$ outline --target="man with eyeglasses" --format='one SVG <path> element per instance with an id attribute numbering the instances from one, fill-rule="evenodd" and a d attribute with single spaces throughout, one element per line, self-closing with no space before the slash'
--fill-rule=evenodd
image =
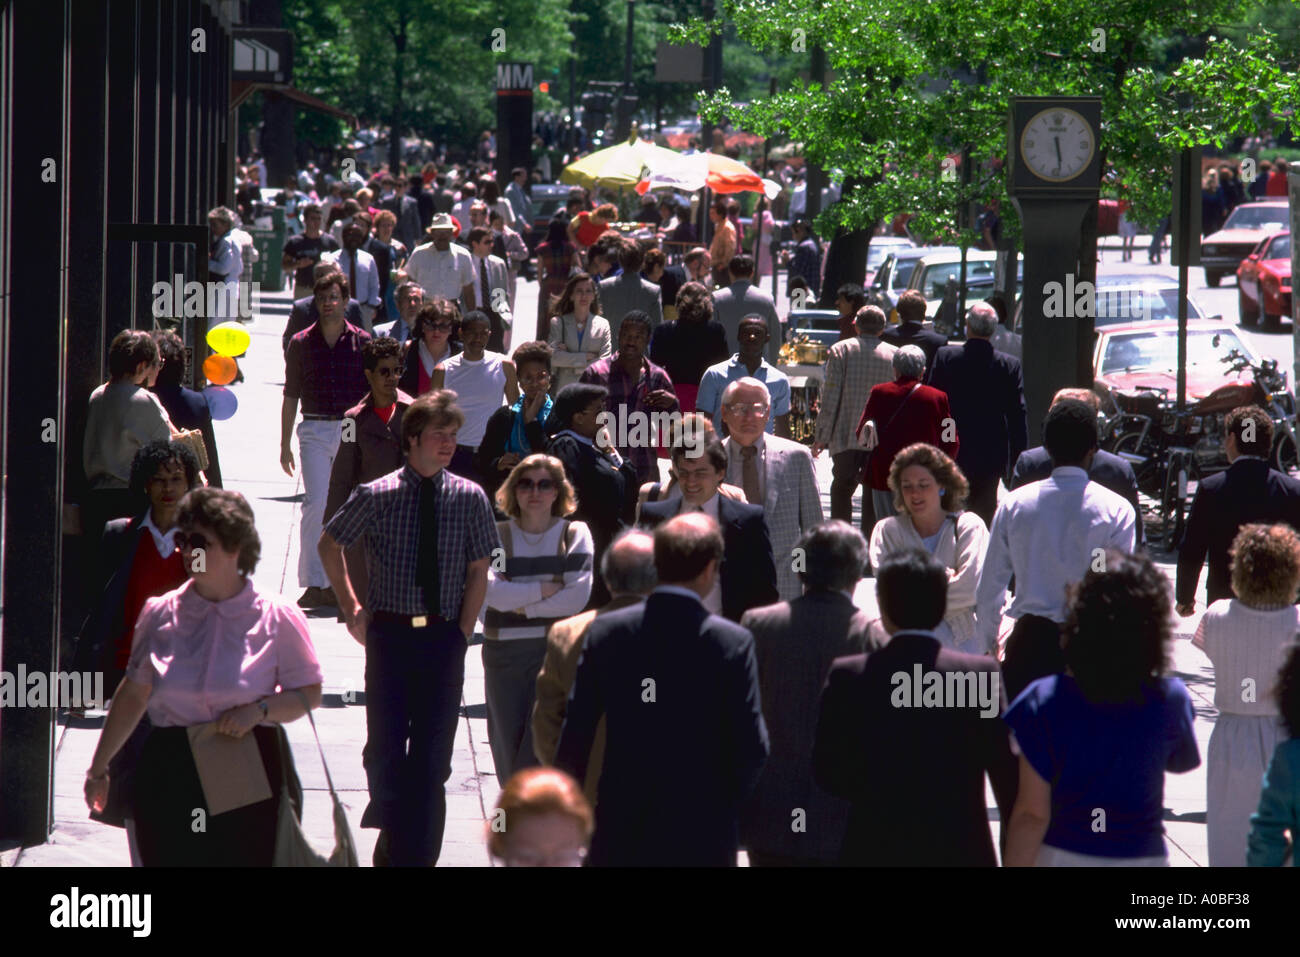
<path id="1" fill-rule="evenodd" d="M 466 648 L 487 591 L 489 563 L 501 542 L 486 494 L 475 484 L 448 471 L 465 417 L 450 391 L 435 391 L 415 399 L 405 411 L 401 433 L 407 461 L 401 469 L 358 487 L 330 521 L 319 539 L 319 552 L 353 638 L 366 648 L 365 676 L 367 736 L 363 757 L 371 799 L 360 826 L 380 829 L 373 860 L 376 866 L 434 866 L 440 854 L 446 815 L 445 784 L 451 773 L 451 758 L 460 713 Z M 344 560 L 344 549 L 363 540 L 370 574 L 364 598 L 356 594 Z"/>
<path id="2" fill-rule="evenodd" d="M 762 314 L 750 314 L 741 319 L 736 336 L 740 349 L 728 360 L 709 367 L 701 379 L 696 404 L 697 411 L 711 417 L 715 428 L 722 432 L 721 403 L 722 392 L 729 383 L 746 376 L 758 379 L 766 384 L 771 400 L 773 413 L 765 423 L 765 432 L 786 438 L 790 438 L 790 385 L 788 377 L 764 358 L 764 352 L 771 336 L 768 321 Z"/>
<path id="3" fill-rule="evenodd" d="M 285 473 L 293 477 L 295 465 L 290 443 L 300 399 L 304 418 L 297 426 L 304 493 L 301 522 L 301 545 L 298 570 L 299 584 L 306 589 L 297 602 L 303 608 L 335 606 L 337 602 L 313 543 L 319 540 L 332 468 L 342 438 L 344 414 L 368 392 L 362 357 L 363 344 L 371 339 L 368 333 L 347 322 L 342 309 L 347 296 L 347 280 L 339 272 L 332 272 L 317 281 L 315 290 L 321 320 L 291 338 L 286 357 L 286 372 L 281 419 L 281 465 Z"/>
<path id="4" fill-rule="evenodd" d="M 369 393 L 356 405 L 345 412 L 339 449 L 332 468 L 324 515 L 326 522 L 336 513 L 358 485 L 375 480 L 400 468 L 404 459 L 400 438 L 403 416 L 414 399 L 397 387 L 401 366 L 401 344 L 392 337 L 379 337 L 365 342 L 362 347 L 363 372 L 370 387 Z M 364 551 L 360 545 L 354 545 L 346 554 L 350 578 L 358 592 L 364 593 L 368 582 Z"/>
<path id="5" fill-rule="evenodd" d="M 722 416 L 730 434 L 724 443 L 728 456 L 726 481 L 743 489 L 750 504 L 762 505 L 771 541 L 776 566 L 780 601 L 791 601 L 802 595 L 802 583 L 797 572 L 794 551 L 803 530 L 821 523 L 824 518 L 812 457 L 807 447 L 793 440 L 766 434 L 765 427 L 771 404 L 767 384 L 755 378 L 743 377 L 729 384 L 722 394 Z"/>

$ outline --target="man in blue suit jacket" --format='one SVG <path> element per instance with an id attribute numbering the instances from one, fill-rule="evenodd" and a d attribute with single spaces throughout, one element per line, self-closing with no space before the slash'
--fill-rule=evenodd
<path id="1" fill-rule="evenodd" d="M 968 309 L 967 338 L 965 344 L 945 346 L 936 351 L 926 384 L 946 392 L 961 442 L 957 462 L 970 484 L 968 507 L 990 526 L 996 509 L 999 482 L 1027 446 L 1027 415 L 1020 361 L 993 348 L 990 339 L 999 324 L 994 307 L 980 301 Z"/>
<path id="2" fill-rule="evenodd" d="M 596 866 L 735 866 L 739 842 L 739 817 L 769 753 L 769 737 L 762 713 L 753 637 L 748 630 L 706 611 L 702 599 L 712 590 L 724 547 L 716 522 L 698 512 L 669 519 L 654 532 L 654 556 L 660 584 L 644 603 L 597 617 L 588 630 L 554 763 L 582 782 L 600 717 L 606 718 L 606 746 L 589 863 Z"/>
<path id="3" fill-rule="evenodd" d="M 646 502 L 640 509 L 639 524 L 651 530 L 676 515 L 702 511 L 718 522 L 723 534 L 724 550 L 717 587 L 705 599 L 704 604 L 709 611 L 738 622 L 743 614 L 751 609 L 780 601 L 770 538 L 761 505 L 748 505 L 723 496 L 718 491 L 726 475 L 727 455 L 722 443 L 715 440 L 704 447 L 702 454 L 692 456 L 693 445 L 679 441 L 672 449 L 673 471 L 682 494 L 664 501 Z"/>
<path id="4" fill-rule="evenodd" d="M 1089 469 L 1089 479 L 1122 496 L 1133 506 L 1136 518 L 1136 542 L 1140 548 L 1143 543 L 1143 525 L 1138 498 L 1137 480 L 1131 465 L 1119 456 L 1098 448 Z M 1009 488 L 1013 490 L 1030 483 L 1048 478 L 1052 474 L 1053 466 L 1050 455 L 1044 447 L 1040 446 L 1022 452 L 1015 462 Z M 1053 398 L 1052 406 L 1065 399 L 1074 399 L 1088 403 L 1094 411 L 1099 411 L 1099 401 L 1096 393 L 1090 389 L 1066 388 L 1058 391 Z"/>

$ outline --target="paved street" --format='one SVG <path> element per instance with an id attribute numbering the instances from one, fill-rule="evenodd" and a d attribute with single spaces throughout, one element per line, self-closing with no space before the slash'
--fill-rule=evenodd
<path id="1" fill-rule="evenodd" d="M 289 311 L 288 293 L 264 296 L 264 310 L 249 327 L 254 342 L 242 364 L 247 381 L 233 387 L 241 405 L 233 418 L 215 424 L 226 485 L 245 494 L 253 506 L 262 540 L 262 561 L 254 576 L 258 586 L 294 598 L 301 592 L 296 579 L 301 480 L 286 476 L 278 467 L 279 415 L 283 368 L 279 338 Z M 368 866 L 377 831 L 359 828 L 367 787 L 360 757 L 365 735 L 362 650 L 332 616 L 312 616 L 312 633 L 325 675 L 325 702 L 316 714 L 331 772 L 345 802 L 363 864 Z M 1 863 L 28 866 L 125 866 L 128 862 L 124 832 L 88 821 L 82 795 L 82 779 L 102 725 L 102 713 L 57 728 L 55 828 L 48 844 L 21 851 L 6 852 Z M 483 845 L 484 822 L 499 790 L 487 744 L 481 651 L 476 643 L 469 652 L 462 714 L 448 787 L 448 821 L 441 863 L 447 866 L 486 866 L 490 863 Z M 1202 866 L 1206 864 L 1204 765 L 1194 773 L 1166 777 L 1165 818 L 1173 865 Z M 287 726 L 302 781 L 307 793 L 303 827 L 317 848 L 325 851 L 333 844 L 330 801 L 308 722 L 300 720 Z M 1196 731 L 1203 759 L 1214 719 L 1212 675 L 1206 658 L 1186 641 L 1176 643 L 1176 673 L 1189 685 L 1196 707 Z M 537 285 L 520 282 L 514 342 L 533 337 Z M 1192 289 L 1211 314 L 1222 311 L 1226 322 L 1236 321 L 1235 289 L 1229 285 L 1219 290 Z M 1289 369 L 1291 340 L 1284 334 L 1246 333 L 1265 355 L 1277 355 Z M 829 513 L 830 459 L 823 455 L 817 464 L 824 506 Z M 861 607 L 874 608 L 871 580 L 861 583 L 856 596 Z M 1120 271 L 1117 248 L 1103 254 L 1103 272 Z M 1123 264 L 1123 271 L 1171 273 L 1172 268 Z M 1191 634 L 1196 619 L 1178 623 L 1184 638 Z M 990 792 L 987 802 L 995 829 L 997 814 Z M 1164 569 L 1173 574 L 1168 556 L 1158 555 Z M 1200 269 L 1192 270 L 1194 285 L 1204 283 Z M 1145 262 L 1144 244 L 1140 241 L 1137 255 Z"/>

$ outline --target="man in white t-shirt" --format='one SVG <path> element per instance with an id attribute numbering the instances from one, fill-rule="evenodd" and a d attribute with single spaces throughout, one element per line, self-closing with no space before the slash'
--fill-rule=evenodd
<path id="1" fill-rule="evenodd" d="M 455 229 L 448 214 L 436 214 L 429 229 L 433 240 L 416 248 L 412 253 L 405 267 L 408 277 L 423 288 L 428 298 L 442 298 L 461 303 L 463 310 L 473 303 L 475 274 L 471 254 L 467 249 L 451 244 Z"/>
<path id="2" fill-rule="evenodd" d="M 466 418 L 458 433 L 456 452 L 448 466 L 449 471 L 482 485 L 483 481 L 474 465 L 474 456 L 483 437 L 489 417 L 505 402 L 513 404 L 520 396 L 514 363 L 503 354 L 486 350 L 491 333 L 491 322 L 487 314 L 479 310 L 472 310 L 462 319 L 461 334 L 464 351 L 445 360 L 435 368 L 431 377 L 432 390 L 449 389 L 457 393 L 457 404 Z"/>

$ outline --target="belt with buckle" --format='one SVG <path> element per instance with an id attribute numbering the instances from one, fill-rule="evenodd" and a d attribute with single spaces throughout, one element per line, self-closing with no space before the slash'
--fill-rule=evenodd
<path id="1" fill-rule="evenodd" d="M 303 419 L 307 421 L 339 421 L 344 417 L 340 415 L 316 414 L 307 414 L 303 413 Z"/>
<path id="2" fill-rule="evenodd" d="M 382 611 L 372 612 L 372 620 L 378 623 L 393 624 L 398 624 L 408 628 L 424 628 L 434 624 L 446 623 L 450 620 L 440 615 L 429 614 L 413 616 Z"/>

